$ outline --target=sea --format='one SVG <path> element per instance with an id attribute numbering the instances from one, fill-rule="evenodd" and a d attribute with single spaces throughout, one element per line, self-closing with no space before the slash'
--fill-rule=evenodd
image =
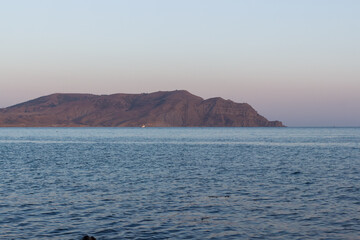
<path id="1" fill-rule="evenodd" d="M 0 128 L 0 239 L 81 239 L 85 235 L 94 236 L 97 240 L 118 239 L 360 239 L 360 128 L 289 128 Z"/>

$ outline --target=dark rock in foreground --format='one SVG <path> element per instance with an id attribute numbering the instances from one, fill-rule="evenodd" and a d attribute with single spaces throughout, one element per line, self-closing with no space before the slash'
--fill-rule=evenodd
<path id="1" fill-rule="evenodd" d="M 92 236 L 85 235 L 82 239 L 83 240 L 96 240 L 96 238 Z"/>
<path id="2" fill-rule="evenodd" d="M 213 98 L 205 100 L 186 91 L 157 92 L 146 94 L 123 94 L 103 95 L 81 94 L 54 94 L 42 97 L 6 108 L 0 110 L 0 127 L 139 127 L 143 126 L 150 127 L 283 127 L 282 123 L 278 121 L 269 121 L 257 113 L 248 103 L 236 103 L 230 100 L 225 100 L 221 98 Z"/>

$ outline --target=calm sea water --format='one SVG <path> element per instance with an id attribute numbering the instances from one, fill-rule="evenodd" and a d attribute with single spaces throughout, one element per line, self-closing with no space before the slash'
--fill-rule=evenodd
<path id="1" fill-rule="evenodd" d="M 99 239 L 360 239 L 360 128 L 139 128 L 0 128 L 0 239 L 81 239 L 84 234 L 92 235 Z"/>

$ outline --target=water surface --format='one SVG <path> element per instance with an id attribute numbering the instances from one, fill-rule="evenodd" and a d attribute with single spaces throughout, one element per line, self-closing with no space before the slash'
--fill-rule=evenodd
<path id="1" fill-rule="evenodd" d="M 93 235 L 98 239 L 318 239 L 358 239 L 360 235 L 360 128 L 139 128 L 0 128 L 0 239 L 80 239 L 85 234 Z"/>

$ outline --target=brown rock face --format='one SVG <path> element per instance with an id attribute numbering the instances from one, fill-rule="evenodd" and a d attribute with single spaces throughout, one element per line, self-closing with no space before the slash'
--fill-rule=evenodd
<path id="1" fill-rule="evenodd" d="M 6 108 L 0 110 L 0 127 L 104 127 L 139 127 L 144 125 L 147 127 L 283 127 L 282 123 L 278 121 L 269 121 L 265 118 L 257 113 L 249 104 L 243 103 L 237 103 L 219 98 L 213 98 L 205 100 L 186 91 L 157 92 L 146 94 L 124 94 L 102 95 L 80 94 L 54 94 L 42 97 L 23 103 Z"/>

